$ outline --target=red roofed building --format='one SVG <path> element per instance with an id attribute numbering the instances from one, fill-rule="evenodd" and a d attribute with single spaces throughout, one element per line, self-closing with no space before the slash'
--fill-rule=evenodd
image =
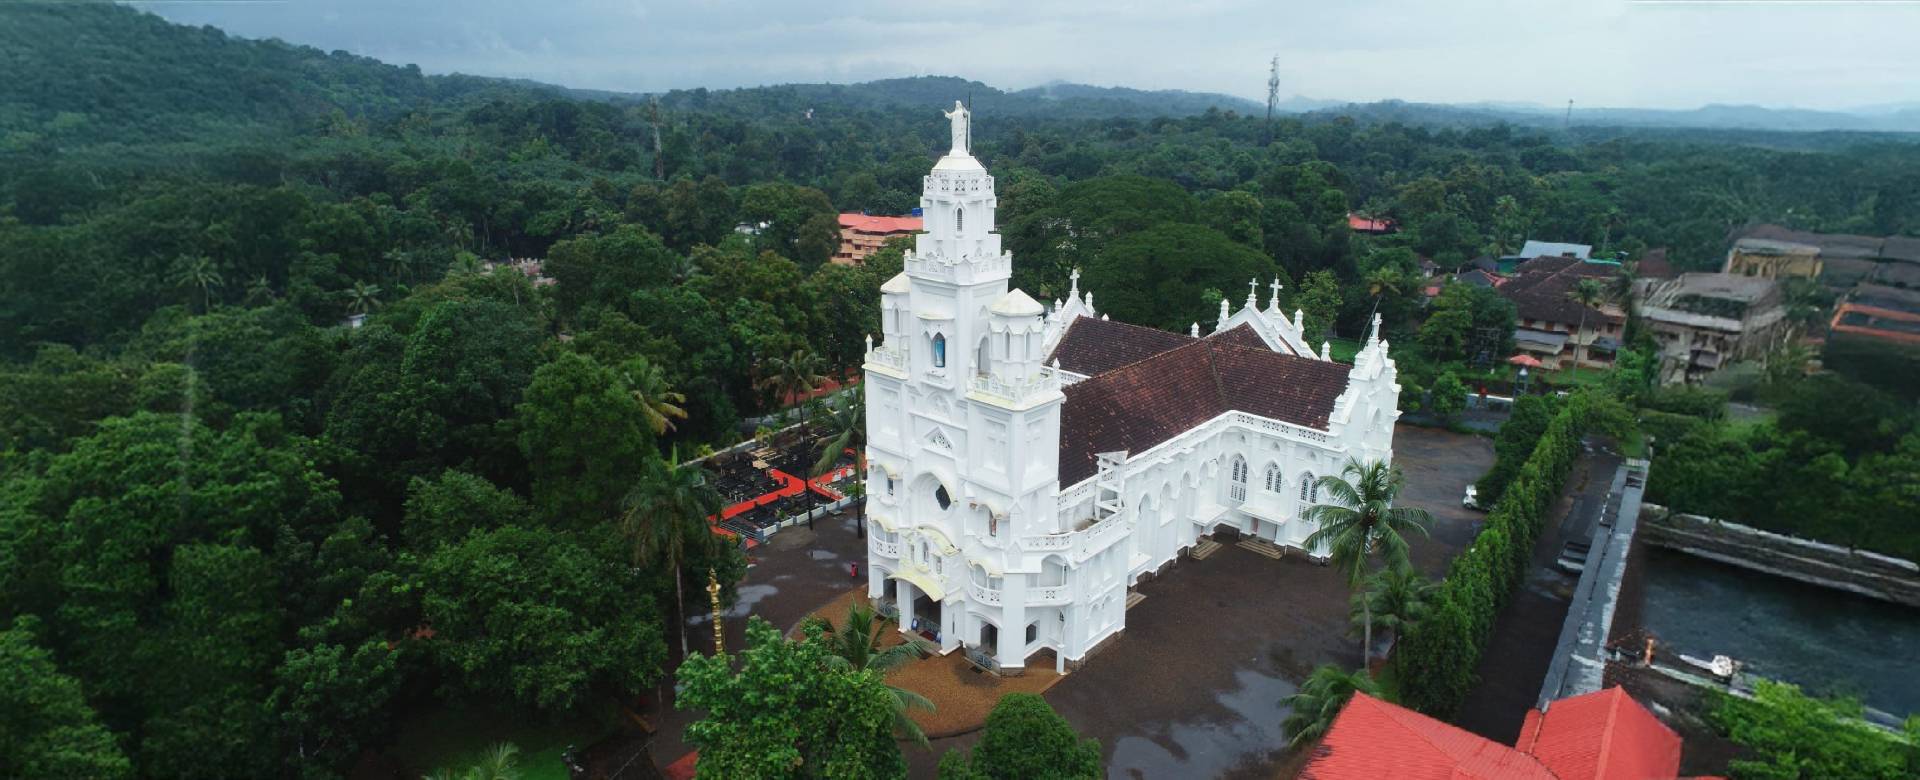
<path id="1" fill-rule="evenodd" d="M 922 217 L 904 216 L 900 217 L 872 216 L 856 213 L 843 213 L 839 215 L 841 244 L 831 262 L 844 265 L 862 265 L 867 257 L 877 251 L 891 238 L 919 233 L 923 227 Z"/>
<path id="2" fill-rule="evenodd" d="M 1303 780 L 1355 780 L 1381 778 L 1400 780 L 1666 780 L 1678 777 L 1681 755 L 1680 737 L 1618 687 L 1552 702 L 1546 710 L 1529 710 L 1516 747 L 1502 745 L 1419 713 L 1358 693 L 1339 714 L 1300 775 Z"/>
<path id="3" fill-rule="evenodd" d="M 1350 230 L 1359 233 L 1378 235 L 1393 233 L 1397 228 L 1395 221 L 1387 218 L 1372 218 L 1349 212 L 1347 219 Z"/>

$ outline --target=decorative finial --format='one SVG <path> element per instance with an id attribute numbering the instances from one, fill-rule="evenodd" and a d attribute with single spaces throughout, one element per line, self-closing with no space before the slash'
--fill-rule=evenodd
<path id="1" fill-rule="evenodd" d="M 715 655 L 724 655 L 724 630 L 721 618 L 721 610 L 720 597 L 721 587 L 717 580 L 717 576 L 714 569 L 709 568 L 709 583 L 707 589 L 710 595 L 710 599 L 715 641 Z"/>
<path id="2" fill-rule="evenodd" d="M 1299 308 L 1296 308 L 1293 319 L 1293 325 L 1297 328 L 1303 328 L 1304 324 L 1303 316 L 1303 310 Z"/>
<path id="3" fill-rule="evenodd" d="M 867 353 L 873 351 L 873 338 L 870 333 L 865 336 L 865 345 Z"/>
<path id="4" fill-rule="evenodd" d="M 1279 301 L 1279 295 L 1282 285 L 1277 275 L 1273 279 L 1270 285 L 1271 294 L 1268 309 L 1274 311 L 1278 311 Z"/>
<path id="5" fill-rule="evenodd" d="M 1247 307 L 1257 309 L 1257 288 L 1258 284 L 1257 277 L 1249 280 L 1249 293 L 1246 304 Z"/>
<path id="6" fill-rule="evenodd" d="M 1190 328 L 1189 335 L 1197 338 L 1199 335 L 1199 327 L 1197 321 L 1190 323 Z"/>
<path id="7" fill-rule="evenodd" d="M 1092 291 L 1085 292 L 1084 299 L 1085 305 L 1090 314 L 1094 312 L 1094 301 Z"/>
<path id="8" fill-rule="evenodd" d="M 1070 273 L 1070 297 L 1079 297 L 1078 284 L 1081 274 L 1079 267 L 1074 267 Z"/>
<path id="9" fill-rule="evenodd" d="M 1321 347 L 1320 359 L 1324 361 L 1330 361 L 1330 342 L 1323 340 Z"/>
<path id="10" fill-rule="evenodd" d="M 1376 312 L 1373 316 L 1369 336 L 1369 341 L 1378 341 L 1382 318 L 1380 314 Z"/>
<path id="11" fill-rule="evenodd" d="M 1230 316 L 1230 305 L 1228 299 L 1223 297 L 1220 304 L 1218 319 L 1216 330 L 1224 329 L 1226 322 Z"/>

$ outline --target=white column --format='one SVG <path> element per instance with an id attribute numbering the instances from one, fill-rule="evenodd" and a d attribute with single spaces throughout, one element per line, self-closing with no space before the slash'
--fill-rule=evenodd
<path id="1" fill-rule="evenodd" d="M 903 579 L 896 579 L 896 601 L 899 611 L 899 629 L 901 633 L 911 633 L 911 628 L 913 621 L 915 589 L 910 583 Z"/>
<path id="2" fill-rule="evenodd" d="M 867 594 L 870 601 L 877 601 L 885 596 L 885 580 L 879 568 L 874 565 L 874 560 L 870 555 L 866 562 Z"/>
<path id="3" fill-rule="evenodd" d="M 965 625 L 966 601 L 955 595 L 942 603 L 941 653 L 953 651 L 960 645 Z"/>
<path id="4" fill-rule="evenodd" d="M 1005 579 L 1003 595 L 1002 615 L 997 656 L 999 665 L 1003 669 L 1023 669 L 1026 653 L 1026 627 L 1028 622 L 1025 609 L 1028 575 L 1009 574 Z"/>

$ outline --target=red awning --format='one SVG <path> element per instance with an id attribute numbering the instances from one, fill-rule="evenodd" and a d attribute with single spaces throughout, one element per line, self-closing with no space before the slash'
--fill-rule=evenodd
<path id="1" fill-rule="evenodd" d="M 1516 354 L 1508 359 L 1507 363 L 1518 366 L 1532 368 L 1538 368 L 1543 365 L 1541 361 L 1531 356 L 1523 354 Z"/>

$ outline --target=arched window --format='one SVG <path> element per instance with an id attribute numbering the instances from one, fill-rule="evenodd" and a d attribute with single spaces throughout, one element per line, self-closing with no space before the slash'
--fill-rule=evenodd
<path id="1" fill-rule="evenodd" d="M 942 511 L 947 510 L 951 505 L 950 495 L 943 485 L 936 488 L 934 498 L 937 504 Z"/>
<path id="2" fill-rule="evenodd" d="M 975 370 L 978 375 L 984 376 L 990 374 L 989 343 L 987 336 L 983 335 L 978 344 L 977 349 Z"/>
<path id="3" fill-rule="evenodd" d="M 944 368 L 946 365 L 946 340 L 943 334 L 936 333 L 932 340 L 933 349 L 932 354 L 933 366 L 939 368 Z"/>
<path id="4" fill-rule="evenodd" d="M 1229 499 L 1236 502 L 1245 502 L 1247 495 L 1248 468 L 1245 459 L 1236 455 L 1231 466 L 1229 489 Z"/>
<path id="5" fill-rule="evenodd" d="M 1304 472 L 1301 478 L 1299 494 L 1301 502 L 1317 502 L 1317 486 L 1315 476 L 1310 472 Z"/>
<path id="6" fill-rule="evenodd" d="M 959 233 L 964 231 L 964 209 L 960 208 L 956 208 L 955 215 L 955 232 Z"/>
<path id="7" fill-rule="evenodd" d="M 1269 464 L 1266 470 L 1265 478 L 1266 484 L 1266 491 L 1275 494 L 1281 494 L 1283 485 L 1283 479 L 1281 471 L 1277 464 Z"/>

